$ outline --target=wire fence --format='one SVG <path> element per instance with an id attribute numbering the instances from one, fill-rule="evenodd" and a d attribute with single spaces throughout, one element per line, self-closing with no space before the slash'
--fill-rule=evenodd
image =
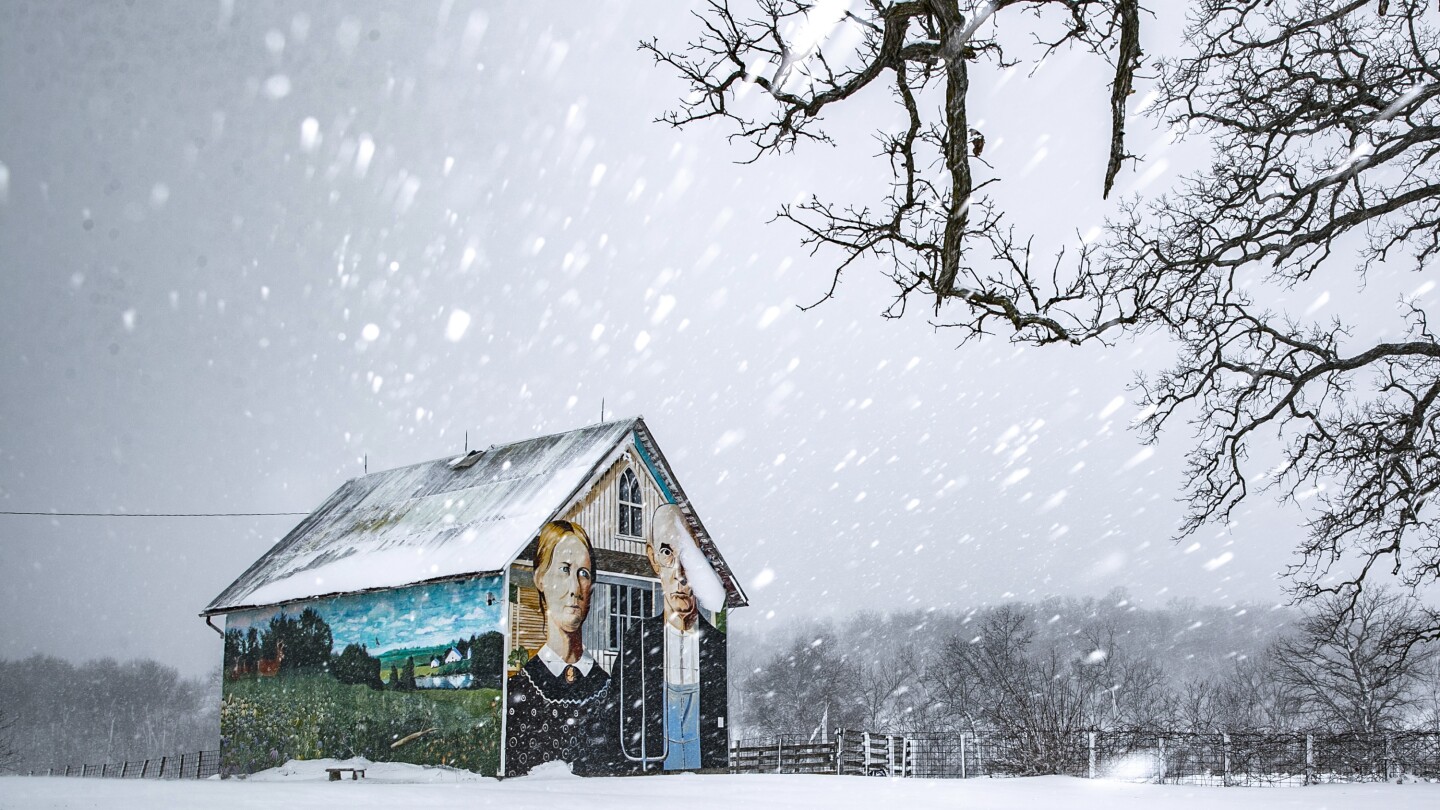
<path id="1" fill-rule="evenodd" d="M 55 776 L 89 778 L 108 778 L 203 779 L 220 774 L 220 753 L 217 749 L 112 763 L 68 765 L 62 768 L 50 768 L 45 771 L 29 770 L 28 776 Z"/>
<path id="2" fill-rule="evenodd" d="M 732 745 L 731 771 L 739 773 L 844 773 L 931 778 L 1015 777 L 1053 774 L 1144 782 L 1228 786 L 1278 786 L 1390 780 L 1403 776 L 1440 780 L 1440 732 L 1405 731 L 1385 734 L 1199 733 L 1147 729 L 1063 732 L 1015 735 L 922 731 L 888 735 L 841 730 L 824 740 L 789 737 L 748 738 Z M 816 760 L 820 747 L 829 745 L 830 762 Z"/>

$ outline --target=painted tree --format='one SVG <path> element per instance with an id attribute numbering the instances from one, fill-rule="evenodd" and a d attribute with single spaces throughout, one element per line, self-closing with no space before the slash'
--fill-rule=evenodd
<path id="1" fill-rule="evenodd" d="M 415 661 L 413 655 L 406 658 L 404 666 L 399 675 L 399 682 L 398 688 L 403 691 L 413 691 L 416 689 L 415 670 Z"/>
<path id="2" fill-rule="evenodd" d="M 495 631 L 489 631 L 477 636 L 473 636 L 468 640 L 469 660 L 469 670 L 473 676 L 472 688 L 501 688 L 504 672 L 504 635 Z"/>
<path id="3" fill-rule="evenodd" d="M 365 685 L 375 689 L 383 689 L 384 685 L 380 677 L 382 664 L 378 658 L 369 654 L 367 648 L 363 645 L 353 643 L 346 646 L 341 653 L 333 658 L 330 664 L 330 670 L 336 679 L 343 683 Z"/>
<path id="4" fill-rule="evenodd" d="M 261 654 L 261 642 L 258 628 L 251 626 L 246 632 L 241 654 L 247 671 L 252 672 L 256 670 Z"/>
<path id="5" fill-rule="evenodd" d="M 1386 326 L 1361 339 L 1347 322 L 1277 310 L 1275 298 L 1308 285 L 1361 284 L 1379 268 L 1425 271 L 1440 254 L 1440 40 L 1434 10 L 1421 0 L 1204 0 L 1190 5 L 1186 54 L 1152 62 L 1157 100 L 1148 111 L 1177 131 L 1203 133 L 1213 150 L 1212 165 L 1153 198 L 1126 200 L 1100 237 L 1050 261 L 1032 261 L 1031 239 L 1013 229 L 982 190 L 998 178 L 982 158 L 985 133 L 973 131 L 966 113 L 976 62 L 1006 64 L 1000 42 L 1059 24 L 1047 47 L 1076 46 L 1110 61 L 1112 82 L 1104 195 L 1127 158 L 1122 124 L 1141 58 L 1138 7 L 1127 0 L 870 0 L 856 11 L 798 0 L 757 0 L 743 8 L 716 0 L 698 15 L 701 33 L 682 51 L 641 45 L 688 84 L 689 95 L 664 120 L 676 126 L 716 120 L 763 159 L 827 137 L 820 124 L 862 94 L 888 91 L 903 112 L 901 127 L 878 135 L 889 189 L 883 197 L 846 208 L 818 200 L 778 210 L 833 272 L 827 299 L 848 269 L 874 265 L 896 285 L 886 315 L 902 316 L 913 298 L 925 301 L 934 323 L 972 340 L 995 334 L 1029 345 L 1108 343 L 1146 332 L 1164 332 L 1180 347 L 1174 367 L 1140 383 L 1146 407 L 1142 429 L 1150 442 L 1174 422 L 1189 421 L 1197 437 L 1188 456 L 1186 534 L 1228 519 L 1255 492 L 1270 491 L 1304 510 L 1308 530 L 1290 574 L 1297 598 L 1342 594 L 1353 601 L 1368 579 L 1393 576 L 1414 590 L 1440 579 L 1436 492 L 1440 487 L 1440 349 L 1422 297 L 1405 297 Z M 1440 617 L 1432 615 L 1420 635 L 1440 636 Z"/>
<path id="6" fill-rule="evenodd" d="M 287 646 L 287 657 L 294 656 L 296 669 L 307 671 L 318 671 L 326 669 L 329 665 L 333 643 L 333 634 L 329 625 L 315 609 L 306 607 L 301 613 L 297 627 L 297 635 L 294 648 Z"/>
<path id="7" fill-rule="evenodd" d="M 234 627 L 226 630 L 223 636 L 223 648 L 222 659 L 226 670 L 237 676 L 245 672 L 243 658 L 245 647 L 245 637 L 242 631 Z"/>

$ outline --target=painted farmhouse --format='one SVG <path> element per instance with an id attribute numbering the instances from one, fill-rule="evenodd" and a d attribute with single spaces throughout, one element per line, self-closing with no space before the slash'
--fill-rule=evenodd
<path id="1" fill-rule="evenodd" d="M 728 749 L 725 616 L 748 601 L 642 419 L 634 417 L 355 478 L 343 485 L 209 604 L 201 615 L 224 636 L 224 687 L 221 711 L 222 767 L 227 773 L 249 773 L 293 758 L 350 757 L 458 766 L 491 775 L 518 776 L 547 761 L 562 760 L 580 774 L 611 774 L 724 768 Z"/>

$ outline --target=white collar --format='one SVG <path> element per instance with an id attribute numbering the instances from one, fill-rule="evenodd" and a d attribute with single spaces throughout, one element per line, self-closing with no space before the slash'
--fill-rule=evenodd
<path id="1" fill-rule="evenodd" d="M 566 662 L 546 644 L 541 646 L 537 656 L 552 674 L 557 677 L 561 676 L 567 666 L 573 665 Z M 588 651 L 584 651 L 579 659 L 573 664 L 580 672 L 583 677 L 588 675 L 595 661 Z"/>
<path id="2" fill-rule="evenodd" d="M 679 637 L 686 638 L 697 635 L 700 630 L 700 624 L 697 617 L 697 620 L 691 628 L 683 630 L 677 628 L 668 621 L 664 621 L 664 626 L 668 634 L 674 635 Z"/>

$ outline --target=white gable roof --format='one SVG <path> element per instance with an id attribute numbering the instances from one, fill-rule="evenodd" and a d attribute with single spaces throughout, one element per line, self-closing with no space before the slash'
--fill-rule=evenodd
<path id="1" fill-rule="evenodd" d="M 729 606 L 746 605 L 746 598 L 690 508 L 641 419 L 633 418 L 499 446 L 460 459 L 448 458 L 362 476 L 348 481 L 210 603 L 202 616 L 335 594 L 398 587 L 422 582 L 503 570 L 537 534 L 541 526 L 570 504 L 619 444 L 634 437 L 696 529 L 705 551 L 726 584 Z"/>

